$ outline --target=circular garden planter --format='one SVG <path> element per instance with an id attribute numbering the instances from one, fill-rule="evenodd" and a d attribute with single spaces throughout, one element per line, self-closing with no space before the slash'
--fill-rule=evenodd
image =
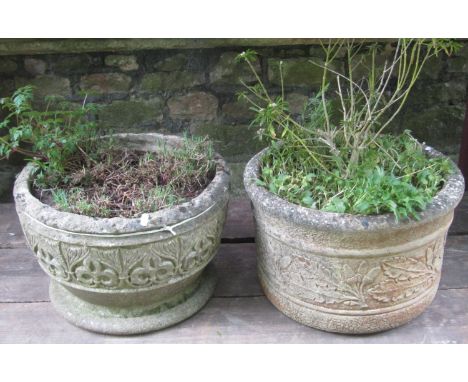
<path id="1" fill-rule="evenodd" d="M 458 169 L 448 180 L 443 188 L 421 214 L 421 220 L 409 220 L 397 222 L 391 214 L 368 216 L 323 212 L 290 203 L 256 184 L 259 174 L 260 159 L 266 149 L 249 160 L 244 173 L 244 184 L 252 202 L 256 223 L 256 235 L 259 279 L 267 297 L 278 309 L 291 318 L 303 324 L 326 331 L 345 333 L 368 333 L 382 331 L 402 325 L 419 315 L 432 301 L 437 291 L 441 273 L 442 260 L 447 232 L 453 218 L 454 210 L 464 193 L 464 180 Z M 442 155 L 433 149 L 426 146 L 427 155 Z"/>
<path id="2" fill-rule="evenodd" d="M 114 334 L 134 334 L 160 329 L 182 321 L 201 309 L 214 292 L 215 276 L 209 264 L 217 251 L 227 209 L 229 185 L 229 173 L 223 158 L 216 156 L 217 168 L 214 179 L 200 195 L 185 203 L 137 218 L 95 218 L 59 211 L 39 201 L 30 191 L 33 169 L 32 165 L 27 165 L 19 175 L 15 183 L 14 193 L 16 208 L 26 239 L 43 269 L 51 277 L 50 298 L 57 311 L 73 324 L 92 331 Z M 157 151 L 158 143 L 165 142 L 167 147 L 176 146 L 181 143 L 181 138 L 156 134 L 119 134 L 114 136 L 118 145 L 144 151 Z"/>

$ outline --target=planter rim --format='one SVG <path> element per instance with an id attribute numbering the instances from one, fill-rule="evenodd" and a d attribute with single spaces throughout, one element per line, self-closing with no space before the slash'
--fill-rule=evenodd
<path id="1" fill-rule="evenodd" d="M 259 178 L 260 160 L 267 151 L 268 147 L 258 153 L 247 163 L 244 173 L 244 186 L 255 207 L 266 211 L 271 215 L 288 222 L 325 231 L 351 232 L 356 231 L 376 231 L 392 229 L 410 228 L 424 224 L 448 213 L 457 206 L 464 194 L 464 178 L 457 166 L 452 162 L 455 170 L 449 177 L 444 186 L 436 195 L 428 206 L 419 213 L 421 220 L 407 219 L 397 222 L 393 214 L 389 213 L 377 215 L 359 215 L 344 213 L 327 212 L 301 206 L 287 201 L 272 193 L 265 188 L 257 185 L 255 181 Z M 424 145 L 424 149 L 429 156 L 445 156 L 430 146 Z"/>
<path id="2" fill-rule="evenodd" d="M 42 202 L 33 195 L 30 188 L 33 175 L 34 165 L 30 163 L 19 173 L 15 182 L 13 191 L 17 212 L 26 213 L 40 224 L 55 229 L 74 233 L 96 235 L 108 234 L 112 235 L 142 233 L 165 228 L 186 221 L 188 222 L 200 216 L 211 209 L 215 210 L 223 205 L 228 196 L 230 175 L 229 170 L 223 158 L 217 152 L 215 156 L 216 166 L 216 174 L 206 188 L 197 196 L 186 202 L 151 213 L 145 213 L 146 225 L 141 217 L 133 218 L 114 217 L 110 218 L 99 218 L 60 211 Z M 143 151 L 149 150 L 148 146 L 157 142 L 164 142 L 170 145 L 177 145 L 183 139 L 179 136 L 154 133 L 124 133 L 112 135 L 122 142 L 126 142 Z"/>

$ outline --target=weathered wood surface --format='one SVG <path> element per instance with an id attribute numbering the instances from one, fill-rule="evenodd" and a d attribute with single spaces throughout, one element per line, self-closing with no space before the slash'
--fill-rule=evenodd
<path id="1" fill-rule="evenodd" d="M 456 209 L 455 216 L 452 224 L 449 231 L 450 234 L 468 234 L 468 192 L 465 192 L 464 196 L 462 200 Z"/>
<path id="2" fill-rule="evenodd" d="M 349 336 L 327 333 L 303 326 L 288 318 L 275 309 L 263 295 L 256 273 L 255 243 L 251 243 L 254 236 L 254 225 L 249 201 L 235 198 L 231 201 L 221 247 L 214 262 L 218 272 L 219 279 L 214 297 L 197 315 L 178 325 L 159 332 L 139 336 L 123 337 L 106 336 L 88 332 L 75 327 L 64 320 L 55 312 L 49 301 L 47 276 L 43 273 L 30 250 L 26 247 L 13 204 L 0 204 L 0 343 L 468 343 L 468 234 L 468 199 L 467 194 L 456 215 L 447 243 L 440 289 L 434 302 L 424 314 L 407 325 L 387 332 L 364 336 Z"/>
<path id="3" fill-rule="evenodd" d="M 0 249 L 0 302 L 36 302 L 49 301 L 48 292 L 48 276 L 43 272 L 33 254 L 28 248 L 15 248 L 13 249 Z M 240 297 L 261 296 L 263 293 L 257 280 L 256 269 L 255 244 L 222 244 L 214 262 L 218 275 L 218 281 L 214 296 L 219 297 Z"/>
<path id="4" fill-rule="evenodd" d="M 242 198 L 232 199 L 229 202 L 228 212 L 225 225 L 222 236 L 225 241 L 234 240 L 254 238 L 255 234 L 254 220 L 250 202 L 248 199 Z"/>
<path id="5" fill-rule="evenodd" d="M 13 203 L 0 203 L 0 248 L 10 248 L 25 247 L 25 242 L 24 237 L 16 212 L 15 207 Z"/>
<path id="6" fill-rule="evenodd" d="M 41 302 L 48 301 L 48 277 L 41 269 L 31 251 L 26 248 L 7 249 L 0 250 L 0 302 Z M 214 262 L 218 275 L 218 281 L 214 297 L 251 297 L 264 296 L 258 281 L 256 271 L 256 261 L 255 244 L 247 243 L 240 243 L 236 244 L 222 244 Z M 458 237 L 448 237 L 440 286 L 442 290 L 468 288 L 468 236 Z"/>
<path id="7" fill-rule="evenodd" d="M 435 300 L 425 313 L 405 326 L 382 333 L 362 336 L 352 336 L 327 333 L 301 325 L 283 315 L 268 302 L 265 297 L 251 297 L 213 298 L 198 314 L 175 326 L 158 332 L 137 336 L 119 337 L 96 334 L 77 328 L 68 323 L 57 314 L 49 303 L 0 303 L 0 342 L 5 343 L 468 343 L 468 312 L 466 308 L 468 297 L 468 290 L 464 289 L 440 290 Z"/>

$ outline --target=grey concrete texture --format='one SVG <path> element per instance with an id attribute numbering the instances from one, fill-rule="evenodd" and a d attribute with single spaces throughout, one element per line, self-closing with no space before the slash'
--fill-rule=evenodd
<path id="1" fill-rule="evenodd" d="M 392 214 L 368 216 L 325 212 L 292 204 L 256 184 L 259 174 L 260 159 L 264 150 L 251 159 L 244 172 L 244 185 L 253 205 L 256 225 L 256 238 L 259 278 L 266 295 L 273 304 L 286 315 L 306 325 L 327 331 L 353 334 L 377 332 L 403 325 L 421 313 L 432 301 L 437 291 L 440 278 L 446 235 L 453 218 L 454 209 L 460 201 L 464 192 L 464 180 L 458 168 L 449 178 L 443 188 L 421 214 L 420 220 L 397 221 Z M 426 146 L 428 155 L 443 155 L 433 149 Z"/>
<path id="2" fill-rule="evenodd" d="M 36 256 L 42 268 L 51 278 L 51 299 L 60 313 L 73 323 L 86 329 L 111 334 L 133 334 L 151 330 L 156 330 L 183 320 L 201 308 L 210 297 L 214 287 L 212 274 L 203 272 L 217 252 L 227 209 L 230 175 L 224 160 L 216 154 L 217 167 L 215 177 L 204 191 L 196 197 L 179 205 L 144 215 L 140 218 L 96 218 L 59 211 L 35 198 L 30 189 L 34 169 L 32 165 L 26 166 L 15 182 L 14 194 L 16 209 L 28 244 Z M 157 151 L 164 145 L 169 149 L 182 143 L 180 137 L 153 134 L 120 134 L 115 136 L 116 144 L 144 151 Z"/>

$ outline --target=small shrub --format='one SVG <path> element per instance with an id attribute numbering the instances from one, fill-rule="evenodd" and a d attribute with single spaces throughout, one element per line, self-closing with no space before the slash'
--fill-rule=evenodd
<path id="1" fill-rule="evenodd" d="M 285 99 L 281 62 L 279 68 L 281 83 L 280 95 L 272 96 L 255 70 L 253 63 L 257 57 L 255 51 L 249 50 L 239 55 L 237 59 L 246 62 L 256 77 L 257 83 L 251 86 L 243 83 L 247 90 L 238 94 L 240 98 L 246 100 L 256 114 L 252 124 L 258 128 L 259 138 L 267 141 L 270 147 L 262 160 L 259 184 L 286 200 L 300 205 L 325 211 L 369 215 L 390 212 L 398 219 L 410 217 L 418 218 L 418 211 L 423 210 L 443 185 L 445 180 L 452 170 L 452 163 L 444 158 L 427 158 L 422 146 L 407 131 L 399 136 L 385 135 L 385 129 L 400 111 L 411 91 L 426 61 L 432 57 L 444 53 L 450 54 L 460 47 L 459 43 L 444 39 L 400 39 L 396 45 L 393 58 L 379 66 L 376 61 L 379 44 L 367 46 L 346 40 L 338 40 L 322 45 L 326 62 L 322 64 L 311 61 L 311 65 L 317 65 L 323 69 L 323 77 L 320 91 L 308 100 L 301 118 L 294 118 L 289 112 L 289 106 Z M 345 51 L 347 65 L 346 74 L 335 71 L 332 64 L 339 52 Z M 367 69 L 367 75 L 362 78 L 354 78 L 358 67 Z M 330 90 L 332 82 L 336 90 Z"/>
<path id="2" fill-rule="evenodd" d="M 85 102 L 80 106 L 55 98 L 48 98 L 46 110 L 34 110 L 33 105 L 33 87 L 27 86 L 15 91 L 12 96 L 0 100 L 1 106 L 8 114 L 0 124 L 0 130 L 7 130 L 6 134 L 0 138 L 0 159 L 18 153 L 25 155 L 36 167 L 33 189 L 39 198 L 60 210 L 96 217 L 135 217 L 180 203 L 196 196 L 208 185 L 215 173 L 215 164 L 213 147 L 207 139 L 185 136 L 181 145 L 174 149 L 162 144 L 157 153 L 139 152 L 118 149 L 111 138 L 97 139 L 98 131 L 95 121 L 97 106 Z"/>
<path id="3" fill-rule="evenodd" d="M 0 137 L 0 159 L 3 157 L 7 158 L 16 152 L 24 155 L 37 166 L 38 171 L 35 180 L 39 184 L 45 187 L 54 185 L 64 173 L 68 166 L 82 156 L 91 157 L 96 153 L 98 144 L 102 146 L 101 142 L 96 142 L 94 138 L 96 134 L 96 125 L 93 119 L 98 107 L 94 104 L 84 102 L 81 106 L 67 102 L 59 98 L 50 97 L 46 99 L 46 110 L 35 110 L 32 105 L 33 97 L 33 86 L 26 86 L 16 90 L 12 96 L 0 99 L 0 107 L 8 113 L 0 124 L 0 130 L 6 130 L 6 135 Z"/>

